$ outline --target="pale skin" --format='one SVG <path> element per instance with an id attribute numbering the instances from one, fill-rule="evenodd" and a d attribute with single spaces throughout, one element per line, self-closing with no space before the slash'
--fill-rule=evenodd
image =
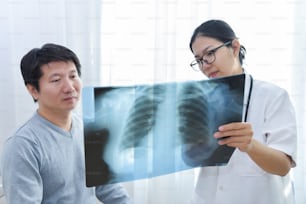
<path id="1" fill-rule="evenodd" d="M 271 148 L 253 138 L 252 124 L 245 122 L 234 122 L 236 123 L 231 123 L 220 126 L 214 136 L 216 139 L 220 139 L 219 144 L 237 148 L 241 151 L 247 153 L 252 160 L 265 171 L 269 173 L 281 176 L 285 176 L 290 170 L 292 162 L 290 157 L 281 151 Z M 232 43 L 232 47 L 222 47 L 215 53 L 216 59 L 212 64 L 204 64 L 201 68 L 202 73 L 209 78 L 222 77 L 243 73 L 243 69 L 239 61 L 239 57 L 240 43 L 236 38 Z M 192 50 L 196 59 L 201 59 L 206 53 L 222 44 L 222 42 L 210 37 L 198 36 L 192 44 Z"/>
<path id="2" fill-rule="evenodd" d="M 56 125 L 67 131 L 69 131 L 71 127 L 71 111 L 76 107 L 78 102 L 80 98 L 81 88 L 81 81 L 78 75 L 77 70 L 73 62 L 69 61 L 68 62 L 58 61 L 54 61 L 56 62 L 51 62 L 42 66 L 41 70 L 43 74 L 39 81 L 39 91 L 33 86 L 28 83 L 27 88 L 32 97 L 37 100 L 38 104 L 38 113 L 43 117 L 51 122 Z"/>

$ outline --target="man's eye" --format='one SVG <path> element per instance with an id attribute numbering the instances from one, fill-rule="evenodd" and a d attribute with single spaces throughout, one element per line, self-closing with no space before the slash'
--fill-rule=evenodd
<path id="1" fill-rule="evenodd" d="M 60 81 L 60 79 L 52 79 L 51 81 L 52 83 Z"/>
<path id="2" fill-rule="evenodd" d="M 74 74 L 75 75 L 72 75 L 69 77 L 73 79 L 78 77 L 78 75 Z"/>

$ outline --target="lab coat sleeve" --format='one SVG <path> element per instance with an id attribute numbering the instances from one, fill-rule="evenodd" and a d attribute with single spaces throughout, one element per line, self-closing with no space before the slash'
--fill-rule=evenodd
<path id="1" fill-rule="evenodd" d="M 273 97 L 269 97 L 270 100 L 267 105 L 265 111 L 264 125 L 263 132 L 267 145 L 275 149 L 282 151 L 288 155 L 292 158 L 292 164 L 293 168 L 296 165 L 295 160 L 296 162 L 297 146 L 297 135 L 296 118 L 294 109 L 289 97 L 288 93 L 283 89 L 280 91 L 276 91 L 272 93 Z"/>

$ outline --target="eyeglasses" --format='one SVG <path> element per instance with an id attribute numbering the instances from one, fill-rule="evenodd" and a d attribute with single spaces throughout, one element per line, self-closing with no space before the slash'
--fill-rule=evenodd
<path id="1" fill-rule="evenodd" d="M 215 61 L 216 57 L 215 55 L 216 51 L 224 46 L 227 46 L 231 44 L 232 42 L 233 41 L 229 41 L 211 50 L 209 50 L 206 54 L 205 53 L 201 59 L 196 59 L 191 62 L 190 65 L 195 71 L 197 71 L 201 70 L 204 63 L 207 64 L 211 64 Z"/>

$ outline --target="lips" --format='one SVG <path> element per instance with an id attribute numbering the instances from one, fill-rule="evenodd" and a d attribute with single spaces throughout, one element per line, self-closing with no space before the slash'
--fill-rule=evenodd
<path id="1" fill-rule="evenodd" d="M 79 98 L 76 96 L 68 96 L 70 97 L 66 97 L 62 100 L 66 101 L 75 100 L 73 99 L 77 100 Z"/>
<path id="2" fill-rule="evenodd" d="M 214 71 L 216 72 L 212 72 L 208 74 L 209 79 L 210 78 L 213 78 L 217 77 L 218 71 Z"/>

